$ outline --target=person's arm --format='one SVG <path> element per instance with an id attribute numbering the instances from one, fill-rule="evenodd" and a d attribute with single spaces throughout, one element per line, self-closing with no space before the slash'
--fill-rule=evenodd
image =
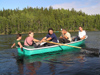
<path id="1" fill-rule="evenodd" d="M 48 38 L 46 40 L 48 41 L 53 40 L 53 39 L 57 37 L 55 36 L 57 35 L 53 34 Z"/>
<path id="2" fill-rule="evenodd" d="M 62 36 L 66 39 L 67 39 L 69 38 L 65 35 Z"/>
<path id="3" fill-rule="evenodd" d="M 63 35 L 62 35 L 58 38 L 63 38 Z"/>
<path id="4" fill-rule="evenodd" d="M 42 42 L 49 41 L 53 38 L 50 37 L 48 38 L 44 37 L 41 41 Z"/>
<path id="5" fill-rule="evenodd" d="M 41 42 L 45 41 L 47 37 L 45 37 L 39 42 Z"/>
<path id="6" fill-rule="evenodd" d="M 85 36 L 82 37 L 82 38 L 79 39 L 85 39 L 87 37 Z"/>
<path id="7" fill-rule="evenodd" d="M 21 47 L 19 48 L 23 48 L 22 44 L 19 42 L 18 41 L 18 45 Z"/>
<path id="8" fill-rule="evenodd" d="M 69 39 L 68 38 L 66 34 L 62 33 L 62 35 L 65 39 Z"/>
<path id="9" fill-rule="evenodd" d="M 83 34 L 84 36 L 81 38 L 79 39 L 85 39 L 86 37 L 86 31 L 84 29 Z"/>
<path id="10" fill-rule="evenodd" d="M 32 39 L 34 40 L 33 41 L 38 42 L 40 41 L 36 39 Z"/>
<path id="11" fill-rule="evenodd" d="M 63 38 L 61 35 L 59 38 Z"/>
<path id="12" fill-rule="evenodd" d="M 49 41 L 53 38 L 50 37 L 45 40 L 48 41 Z"/>
<path id="13" fill-rule="evenodd" d="M 15 45 L 15 42 L 11 47 L 12 49 Z"/>

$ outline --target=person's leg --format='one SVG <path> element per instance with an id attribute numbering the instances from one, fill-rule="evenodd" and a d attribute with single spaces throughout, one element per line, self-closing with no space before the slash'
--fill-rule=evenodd
<path id="1" fill-rule="evenodd" d="M 33 44 L 34 48 L 37 48 L 37 45 L 35 44 Z"/>
<path id="2" fill-rule="evenodd" d="M 62 38 L 59 38 L 59 43 L 61 43 L 62 42 Z"/>
<path id="3" fill-rule="evenodd" d="M 55 44 L 47 43 L 47 46 L 51 46 Z"/>
<path id="4" fill-rule="evenodd" d="M 64 43 L 69 43 L 71 42 L 67 39 L 64 39 Z"/>
<path id="5" fill-rule="evenodd" d="M 77 40 L 81 40 L 79 36 L 77 36 Z"/>
<path id="6" fill-rule="evenodd" d="M 59 38 L 59 43 L 64 43 L 64 39 L 63 38 Z"/>
<path id="7" fill-rule="evenodd" d="M 39 45 L 34 44 L 34 46 L 33 44 L 34 48 L 39 48 L 40 47 L 40 43 Z"/>
<path id="8" fill-rule="evenodd" d="M 72 41 L 75 41 L 76 36 L 74 36 L 73 38 L 72 36 Z"/>
<path id="9" fill-rule="evenodd" d="M 48 46 L 48 43 L 44 43 L 43 45 L 40 45 L 40 47 L 44 47 Z"/>
<path id="10" fill-rule="evenodd" d="M 73 39 L 73 41 L 77 41 L 81 39 L 79 38 L 81 37 L 77 36 Z"/>

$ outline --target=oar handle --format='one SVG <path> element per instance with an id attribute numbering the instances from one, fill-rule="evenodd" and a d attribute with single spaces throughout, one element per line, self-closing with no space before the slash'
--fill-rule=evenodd
<path id="1" fill-rule="evenodd" d="M 73 46 L 65 44 L 53 42 L 49 41 L 45 41 L 45 42 L 53 44 L 66 46 L 77 48 L 80 48 L 81 50 L 81 47 Z"/>

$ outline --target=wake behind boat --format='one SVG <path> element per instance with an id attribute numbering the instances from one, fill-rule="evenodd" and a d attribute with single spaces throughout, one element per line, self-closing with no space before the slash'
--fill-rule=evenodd
<path id="1" fill-rule="evenodd" d="M 23 47 L 23 49 L 22 49 L 18 47 L 17 46 L 18 54 L 28 56 L 37 54 L 41 54 L 51 52 L 59 51 L 68 50 L 75 49 L 75 47 L 69 47 L 72 46 L 82 47 L 80 46 L 83 44 L 85 44 L 85 38 L 84 40 L 74 41 L 73 41 L 70 43 L 64 44 L 66 45 L 70 45 L 70 46 L 59 45 L 48 46 L 46 47 L 35 48 L 31 48 Z"/>

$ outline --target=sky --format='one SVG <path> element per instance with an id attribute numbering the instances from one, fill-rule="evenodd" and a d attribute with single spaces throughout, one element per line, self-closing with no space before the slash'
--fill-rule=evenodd
<path id="1" fill-rule="evenodd" d="M 40 7 L 49 8 L 47 7 L 51 6 L 55 9 L 61 8 L 66 9 L 72 10 L 70 9 L 74 8 L 76 11 L 80 11 L 80 10 L 85 13 L 89 15 L 91 15 L 100 14 L 100 0 L 0 0 L 0 10 L 3 10 L 3 8 L 6 9 L 13 9 L 11 10 L 18 8 L 21 10 L 24 8 L 31 7 L 35 8 L 36 7 L 42 8 Z"/>

